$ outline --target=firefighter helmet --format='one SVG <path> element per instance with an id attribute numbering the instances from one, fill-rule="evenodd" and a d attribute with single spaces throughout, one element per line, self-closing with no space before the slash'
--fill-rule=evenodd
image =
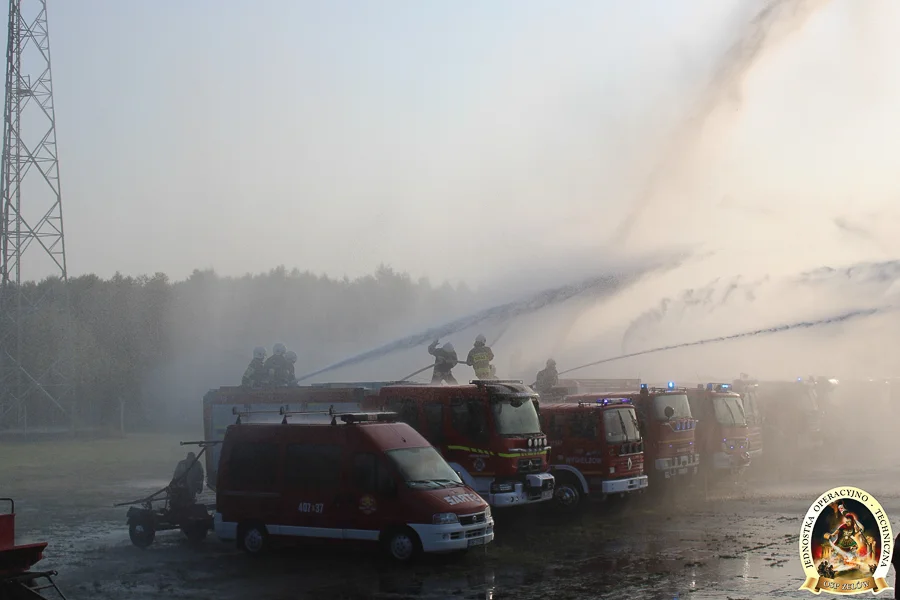
<path id="1" fill-rule="evenodd" d="M 454 352 L 454 349 L 451 343 L 447 342 L 449 343 L 445 343 L 442 347 L 443 350 L 447 352 Z"/>
<path id="2" fill-rule="evenodd" d="M 475 344 L 479 344 L 483 345 L 486 344 L 486 339 L 484 335 L 483 334 L 479 334 L 476 338 L 475 340 Z"/>
<path id="3" fill-rule="evenodd" d="M 293 351 L 286 351 L 285 356 L 286 360 L 292 363 L 295 363 L 297 359 L 297 354 Z"/>
<path id="4" fill-rule="evenodd" d="M 263 360 L 266 358 L 266 351 L 264 347 L 256 347 L 253 352 L 254 359 L 258 359 Z"/>
<path id="5" fill-rule="evenodd" d="M 556 366 L 556 361 L 553 359 L 551 358 L 547 360 L 546 365 L 549 368 L 555 368 Z"/>
<path id="6" fill-rule="evenodd" d="M 284 344 L 280 343 L 276 343 L 273 347 L 273 351 L 274 355 L 284 355 L 286 351 L 286 348 Z"/>

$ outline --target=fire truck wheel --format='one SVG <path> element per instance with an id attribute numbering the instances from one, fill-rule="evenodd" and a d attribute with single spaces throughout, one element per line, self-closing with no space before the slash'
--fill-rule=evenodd
<path id="1" fill-rule="evenodd" d="M 155 529 L 151 519 L 136 519 L 129 522 L 129 535 L 130 539 L 135 546 L 143 549 L 149 547 L 153 542 L 155 538 Z"/>
<path id="2" fill-rule="evenodd" d="M 422 546 L 417 534 L 411 529 L 407 527 L 402 527 L 387 531 L 382 537 L 384 545 L 388 555 L 395 561 L 402 563 L 408 563 L 415 559 L 422 551 Z"/>
<path id="3" fill-rule="evenodd" d="M 239 526 L 237 539 L 239 548 L 253 556 L 257 556 L 261 555 L 267 550 L 268 542 L 268 533 L 265 525 L 254 523 L 245 523 Z"/>
<path id="4" fill-rule="evenodd" d="M 567 511 L 573 511 L 581 504 L 582 494 L 581 484 L 573 476 L 566 474 L 558 477 L 555 485 L 554 500 L 558 507 Z"/>

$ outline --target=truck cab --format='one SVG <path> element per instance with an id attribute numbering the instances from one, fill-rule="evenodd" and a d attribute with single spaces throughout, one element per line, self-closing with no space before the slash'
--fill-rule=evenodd
<path id="1" fill-rule="evenodd" d="M 542 427 L 550 439 L 550 453 L 551 471 L 556 478 L 555 501 L 563 509 L 571 510 L 579 506 L 584 496 L 604 498 L 610 495 L 646 490 L 649 478 L 644 474 L 644 447 L 633 405 L 630 399 L 583 394 L 566 397 L 565 402 L 545 405 L 540 412 Z"/>
<path id="2" fill-rule="evenodd" d="M 692 415 L 698 419 L 696 430 L 696 443 L 703 462 L 713 472 L 729 472 L 733 474 L 742 472 L 750 463 L 748 429 L 741 396 L 733 391 L 731 384 L 719 383 L 708 383 L 705 387 L 701 384 L 695 389 L 686 389 Z"/>
<path id="3" fill-rule="evenodd" d="M 697 474 L 700 463 L 700 451 L 696 443 L 696 429 L 698 421 L 693 416 L 686 388 L 677 388 L 674 382 L 668 382 L 666 387 L 651 387 L 646 384 L 641 384 L 639 393 L 628 394 L 635 406 L 645 445 L 644 455 L 649 466 L 645 467 L 652 479 L 661 481 L 688 478 Z"/>
<path id="4" fill-rule="evenodd" d="M 506 380 L 478 380 L 466 385 L 437 386 L 394 385 L 382 387 L 377 394 L 366 399 L 366 410 L 377 408 L 398 412 L 401 420 L 414 428 L 436 447 L 467 484 L 478 492 L 493 507 L 506 507 L 544 502 L 553 499 L 554 478 L 549 472 L 547 437 L 542 432 L 538 413 L 539 405 L 537 393 L 520 381 Z"/>
<path id="5" fill-rule="evenodd" d="M 240 423 L 228 426 L 222 445 L 214 524 L 219 539 L 233 541 L 249 554 L 263 553 L 272 541 L 293 541 L 299 538 L 378 544 L 396 561 L 408 562 L 421 552 L 434 553 L 460 551 L 492 542 L 494 524 L 489 507 L 477 493 L 465 484 L 437 451 L 409 425 L 397 422 L 395 414 L 346 413 L 332 416 L 331 424 L 290 423 L 295 416 L 285 412 L 282 423 Z"/>

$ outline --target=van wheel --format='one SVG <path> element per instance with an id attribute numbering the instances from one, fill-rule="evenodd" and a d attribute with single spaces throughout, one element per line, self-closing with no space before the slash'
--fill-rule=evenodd
<path id="1" fill-rule="evenodd" d="M 256 556 L 263 554 L 267 550 L 268 544 L 268 532 L 264 525 L 253 523 L 248 523 L 240 526 L 238 533 L 238 547 L 251 555 Z"/>
<path id="2" fill-rule="evenodd" d="M 556 481 L 554 495 L 554 501 L 558 508 L 570 512 L 576 510 L 581 503 L 583 493 L 580 482 L 570 475 L 565 475 L 560 477 Z"/>
<path id="3" fill-rule="evenodd" d="M 422 551 L 421 543 L 417 534 L 411 528 L 405 527 L 391 530 L 386 533 L 383 538 L 383 542 L 387 553 L 392 560 L 402 563 L 408 563 L 415 559 Z"/>

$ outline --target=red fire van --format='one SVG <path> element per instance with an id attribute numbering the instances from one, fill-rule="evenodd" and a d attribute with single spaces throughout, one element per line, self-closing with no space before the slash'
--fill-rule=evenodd
<path id="1" fill-rule="evenodd" d="M 378 543 L 397 561 L 407 562 L 421 552 L 453 552 L 484 545 L 494 540 L 493 521 L 489 506 L 475 491 L 467 487 L 437 451 L 409 425 L 396 422 L 396 413 L 335 415 L 331 424 L 290 424 L 288 416 L 282 424 L 235 424 L 227 428 L 222 446 L 217 485 L 217 511 L 214 517 L 215 532 L 222 540 L 236 540 L 239 547 L 252 554 L 262 553 L 271 541 L 310 538 Z"/>

